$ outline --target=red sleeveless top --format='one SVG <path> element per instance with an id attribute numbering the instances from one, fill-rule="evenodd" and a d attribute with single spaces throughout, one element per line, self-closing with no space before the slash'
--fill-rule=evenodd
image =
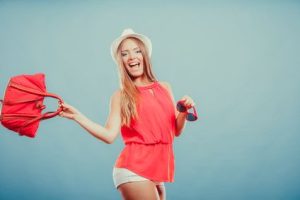
<path id="1" fill-rule="evenodd" d="M 174 182 L 174 162 L 173 143 L 175 132 L 175 122 L 176 124 L 175 109 L 172 99 L 168 91 L 161 85 L 157 82 L 155 82 L 147 86 L 138 86 L 139 94 L 139 101 L 137 105 L 138 118 L 135 120 L 131 120 L 130 126 L 121 126 L 121 133 L 125 146 L 115 163 L 115 167 L 128 169 L 139 175 L 154 181 L 165 182 Z"/>

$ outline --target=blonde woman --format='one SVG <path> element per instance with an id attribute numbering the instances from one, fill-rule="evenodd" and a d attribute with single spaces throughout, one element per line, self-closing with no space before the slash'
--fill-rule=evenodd
<path id="1" fill-rule="evenodd" d="M 108 144 L 112 144 L 120 131 L 125 145 L 125 146 L 116 161 L 113 170 L 113 179 L 115 186 L 120 192 L 123 199 L 138 200 L 147 200 L 166 199 L 166 195 L 164 182 L 174 182 L 174 165 L 173 142 L 175 136 L 180 136 L 185 124 L 187 112 L 177 112 L 170 85 L 165 82 L 158 81 L 155 77 L 152 69 L 150 60 L 152 49 L 151 40 L 144 35 L 135 33 L 132 29 L 125 29 L 120 37 L 115 40 L 111 46 L 111 52 L 113 59 L 118 64 L 120 83 L 120 88 L 112 95 L 110 105 L 110 112 L 105 126 L 102 126 L 90 120 L 75 108 L 67 104 L 62 104 L 63 110 L 60 114 L 60 116 L 76 121 L 93 136 Z M 184 96 L 180 101 L 184 107 L 188 109 L 194 107 L 194 101 L 188 96 Z"/>

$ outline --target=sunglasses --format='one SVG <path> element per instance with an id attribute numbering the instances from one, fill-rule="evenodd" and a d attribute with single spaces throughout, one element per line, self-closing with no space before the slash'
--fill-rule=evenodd
<path id="1" fill-rule="evenodd" d="M 181 101 L 180 100 L 177 104 L 177 110 L 180 112 L 187 112 L 186 120 L 191 121 L 196 121 L 198 118 L 197 112 L 194 106 L 193 107 L 192 106 L 193 112 L 188 112 L 188 109 L 185 107 L 183 102 Z"/>

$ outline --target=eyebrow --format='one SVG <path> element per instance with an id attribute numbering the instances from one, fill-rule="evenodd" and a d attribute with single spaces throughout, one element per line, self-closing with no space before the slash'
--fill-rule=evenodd
<path id="1" fill-rule="evenodd" d="M 135 47 L 134 49 L 133 47 L 133 50 L 140 49 L 139 47 Z M 130 51 L 126 49 L 125 50 L 121 50 L 121 52 Z"/>

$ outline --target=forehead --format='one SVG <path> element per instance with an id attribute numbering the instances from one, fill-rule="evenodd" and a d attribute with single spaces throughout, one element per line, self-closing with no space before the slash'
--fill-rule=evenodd
<path id="1" fill-rule="evenodd" d="M 127 39 L 126 39 L 122 42 L 121 46 L 121 50 L 132 49 L 139 47 L 137 42 L 134 40 L 130 38 Z"/>

